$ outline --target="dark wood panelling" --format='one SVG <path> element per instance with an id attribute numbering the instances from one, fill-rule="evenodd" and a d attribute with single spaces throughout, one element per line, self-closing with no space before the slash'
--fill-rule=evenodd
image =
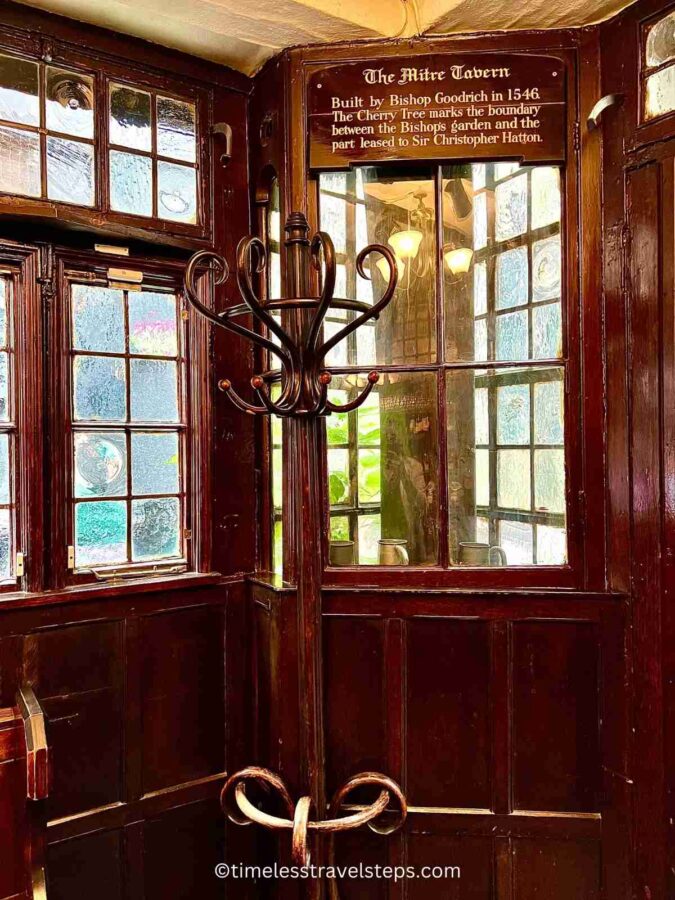
<path id="1" fill-rule="evenodd" d="M 2 849 L 0 867 L 0 897 L 10 897 L 16 894 L 22 894 L 25 888 L 24 843 L 27 825 L 26 804 L 26 767 L 24 755 L 18 756 L 16 748 L 6 747 L 7 732 L 0 730 L 0 845 Z"/>
<path id="2" fill-rule="evenodd" d="M 144 900 L 186 900 L 193 897 L 202 900 L 222 900 L 224 893 L 223 882 L 215 876 L 215 866 L 224 859 L 223 837 L 224 825 L 222 814 L 216 802 L 184 806 L 160 818 L 146 823 L 143 832 Z M 233 881 L 233 896 L 236 896 L 236 882 Z"/>
<path id="3" fill-rule="evenodd" d="M 407 747 L 407 788 L 409 802 L 415 805 L 485 808 L 490 807 L 490 637 L 486 622 L 438 618 L 429 620 L 413 619 L 407 623 L 406 733 Z"/>
<path id="4" fill-rule="evenodd" d="M 95 834 L 49 846 L 47 857 L 49 900 L 72 900 L 76 898 L 95 898 L 99 900 L 123 900 L 125 878 L 123 868 L 123 839 L 121 831 L 110 831 Z"/>
<path id="5" fill-rule="evenodd" d="M 591 811 L 597 808 L 596 792 L 599 784 L 598 721 L 598 636 L 595 626 L 582 622 L 518 622 L 513 625 L 513 803 L 516 809 L 579 811 Z"/>
<path id="6" fill-rule="evenodd" d="M 382 841 L 380 836 L 374 834 L 365 827 L 354 832 L 347 832 L 335 838 L 335 865 L 345 868 L 350 867 L 362 867 L 362 871 L 366 872 L 368 867 L 386 866 L 390 864 L 387 843 Z M 338 878 L 336 882 L 340 897 L 332 899 L 336 900 L 388 900 L 392 895 L 386 879 L 360 878 Z"/>
<path id="7" fill-rule="evenodd" d="M 601 897 L 600 865 L 600 849 L 598 844 L 567 841 L 536 841 L 524 839 L 513 840 L 513 896 L 519 900 L 596 900 Z"/>
<path id="8" fill-rule="evenodd" d="M 406 900 L 437 900 L 441 897 L 451 900 L 488 900 L 496 896 L 495 891 L 493 857 L 493 841 L 489 838 L 436 836 L 432 834 L 411 834 L 408 839 L 407 864 L 416 868 L 419 877 L 406 881 Z M 421 877 L 423 867 L 450 867 L 459 866 L 459 876 L 439 878 L 425 879 Z"/>
<path id="9" fill-rule="evenodd" d="M 362 618 L 331 618 L 326 621 L 324 631 L 326 751 L 327 791 L 330 795 L 351 776 L 359 772 L 372 770 L 386 772 L 385 729 L 386 715 L 384 689 L 384 624 L 382 620 Z"/>
<path id="10" fill-rule="evenodd" d="M 147 793 L 224 771 L 224 620 L 222 611 L 208 607 L 141 618 L 139 640 L 143 651 L 141 674 L 142 741 L 143 753 L 142 790 Z"/>

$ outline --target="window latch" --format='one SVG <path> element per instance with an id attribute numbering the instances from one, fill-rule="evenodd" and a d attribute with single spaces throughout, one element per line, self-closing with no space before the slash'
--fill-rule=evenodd
<path id="1" fill-rule="evenodd" d="M 115 268 L 108 268 L 107 275 L 109 287 L 130 291 L 138 291 L 142 290 L 143 276 L 143 272 L 134 270 Z"/>
<path id="2" fill-rule="evenodd" d="M 67 565 L 68 569 L 73 570 L 75 567 L 75 549 L 73 545 L 69 545 L 67 548 Z"/>
<path id="3" fill-rule="evenodd" d="M 25 557 L 23 552 L 17 552 L 15 556 L 15 574 L 16 578 L 24 577 L 25 572 Z"/>

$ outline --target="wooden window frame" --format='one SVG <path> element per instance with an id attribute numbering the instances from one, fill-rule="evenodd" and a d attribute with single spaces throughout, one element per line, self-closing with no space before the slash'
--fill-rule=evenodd
<path id="1" fill-rule="evenodd" d="M 453 588 L 556 589 L 572 589 L 582 586 L 584 577 L 583 512 L 582 415 L 581 403 L 575 401 L 581 385 L 580 300 L 577 273 L 577 183 L 578 175 L 574 157 L 567 165 L 561 165 L 561 219 L 562 287 L 561 314 L 564 354 L 554 363 L 566 369 L 564 386 L 567 549 L 567 563 L 559 566 L 538 565 L 474 568 L 449 565 L 447 445 L 446 372 L 486 367 L 479 362 L 445 362 L 444 328 L 437 328 L 436 363 L 394 366 L 377 365 L 378 371 L 434 373 L 437 380 L 439 451 L 439 504 L 438 557 L 435 565 L 387 568 L 377 565 L 330 567 L 328 554 L 330 509 L 325 489 L 325 472 L 322 480 L 324 495 L 324 584 L 332 586 L 364 585 Z M 454 159 L 426 163 L 435 182 L 437 210 L 442 200 L 442 171 L 444 166 L 455 164 Z M 444 295 L 441 272 L 437 271 L 435 314 L 439 323 L 444 321 Z M 368 365 L 355 366 L 330 366 L 332 373 L 364 373 Z M 544 367 L 552 361 L 532 359 L 517 364 L 521 367 Z M 317 206 L 316 218 L 318 222 L 319 187 L 317 174 L 314 196 Z M 513 364 L 492 361 L 486 368 L 498 368 Z"/>
<path id="2" fill-rule="evenodd" d="M 212 401 L 208 365 L 208 332 L 185 301 L 182 288 L 184 264 L 152 257 L 124 258 L 124 268 L 143 271 L 145 287 L 165 288 L 176 293 L 183 334 L 181 338 L 182 373 L 179 377 L 179 407 L 182 423 L 175 428 L 184 432 L 181 469 L 182 514 L 182 544 L 185 558 L 115 565 L 104 575 L 107 583 L 114 584 L 116 575 L 127 578 L 155 569 L 151 577 L 168 580 L 180 574 L 210 571 L 210 465 L 209 438 L 198 429 L 211 427 L 210 405 Z M 108 267 L 120 268 L 120 257 L 87 252 L 63 251 L 56 255 L 55 269 L 57 290 L 54 297 L 49 338 L 50 354 L 49 380 L 51 395 L 49 428 L 52 445 L 50 456 L 51 480 L 49 488 L 49 506 L 51 513 L 50 543 L 52 588 L 57 589 L 94 583 L 98 580 L 92 569 L 72 571 L 68 565 L 68 549 L 73 543 L 72 438 L 70 284 L 80 275 L 88 276 L 95 283 L 106 284 Z M 126 432 L 134 423 L 119 424 L 119 430 Z"/>
<path id="3" fill-rule="evenodd" d="M 639 24 L 639 61 L 637 79 L 638 109 L 638 128 L 643 129 L 650 129 L 654 128 L 657 132 L 657 140 L 661 135 L 661 126 L 668 128 L 668 123 L 675 115 L 675 108 L 657 116 L 647 117 L 646 112 L 646 87 L 649 77 L 668 68 L 675 68 L 675 59 L 669 61 L 658 66 L 648 67 L 646 57 L 646 47 L 649 34 L 652 28 L 662 20 L 675 12 L 675 5 L 672 5 L 642 20 Z"/>

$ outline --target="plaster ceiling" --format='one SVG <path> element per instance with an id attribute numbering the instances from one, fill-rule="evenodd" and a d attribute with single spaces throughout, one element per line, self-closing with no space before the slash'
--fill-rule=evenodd
<path id="1" fill-rule="evenodd" d="M 599 22 L 628 5 L 631 0 L 569 0 L 555 4 L 549 0 L 20 0 L 28 5 L 139 37 L 230 66 L 251 75 L 270 57 L 289 46 L 362 39 L 406 37 L 421 33 L 433 34 L 537 28 L 573 27 Z"/>

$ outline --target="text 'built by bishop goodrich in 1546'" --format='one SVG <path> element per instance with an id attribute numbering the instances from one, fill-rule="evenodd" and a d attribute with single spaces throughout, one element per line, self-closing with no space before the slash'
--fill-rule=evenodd
<path id="1" fill-rule="evenodd" d="M 508 58 L 495 54 L 488 58 L 433 57 L 441 65 L 408 65 L 391 59 L 382 64 L 364 67 L 363 63 L 332 67 L 315 75 L 310 82 L 310 164 L 314 167 L 342 167 L 352 162 L 382 159 L 439 158 L 447 156 L 508 156 L 559 162 L 564 156 L 564 64 L 560 59 L 508 54 Z"/>

